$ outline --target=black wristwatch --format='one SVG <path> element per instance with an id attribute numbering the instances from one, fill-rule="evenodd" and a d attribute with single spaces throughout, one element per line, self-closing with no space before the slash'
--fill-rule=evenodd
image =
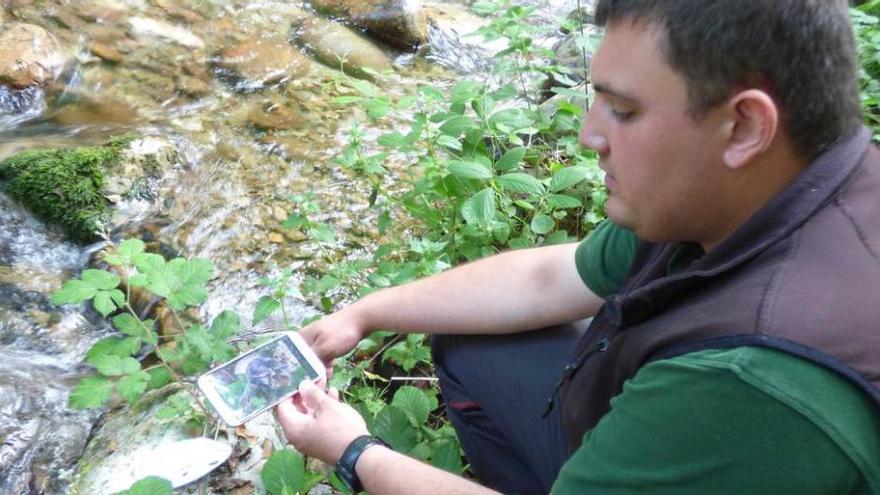
<path id="1" fill-rule="evenodd" d="M 348 487 L 354 494 L 363 491 L 363 486 L 355 470 L 356 464 L 363 451 L 374 445 L 382 445 L 390 448 L 388 444 L 379 438 L 368 435 L 364 435 L 357 438 L 350 443 L 336 464 L 335 471 L 337 475 Z"/>

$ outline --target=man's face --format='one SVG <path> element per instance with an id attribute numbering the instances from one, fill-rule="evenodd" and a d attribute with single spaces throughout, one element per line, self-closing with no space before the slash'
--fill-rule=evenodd
<path id="1" fill-rule="evenodd" d="M 601 167 L 607 172 L 606 183 L 609 193 L 605 212 L 615 223 L 633 230 L 643 239 L 651 241 L 703 241 L 717 219 L 712 195 L 720 190 L 722 177 L 726 172 L 723 164 L 724 132 L 726 124 L 721 113 L 713 110 L 697 122 L 688 113 L 688 97 L 684 79 L 669 66 L 661 52 L 661 30 L 645 23 L 611 23 L 607 27 L 605 36 L 593 59 L 592 78 L 597 95 L 586 117 L 580 136 L 580 142 L 598 152 Z"/>

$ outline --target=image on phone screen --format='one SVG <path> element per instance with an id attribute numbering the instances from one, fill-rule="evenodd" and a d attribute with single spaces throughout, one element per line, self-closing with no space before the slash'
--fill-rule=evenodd
<path id="1" fill-rule="evenodd" d="M 241 419 L 245 419 L 291 395 L 298 389 L 300 383 L 306 379 L 315 380 L 319 375 L 289 338 L 279 338 L 260 347 L 206 374 L 203 378 L 202 386 L 214 389 L 217 396 L 225 405 L 231 415 Z"/>

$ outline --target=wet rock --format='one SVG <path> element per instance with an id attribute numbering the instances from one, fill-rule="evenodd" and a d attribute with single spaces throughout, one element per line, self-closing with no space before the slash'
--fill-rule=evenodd
<path id="1" fill-rule="evenodd" d="M 138 38 L 158 38 L 190 48 L 202 49 L 205 45 L 203 40 L 188 30 L 184 28 L 150 18 L 142 17 L 130 17 L 129 22 L 133 35 Z"/>
<path id="2" fill-rule="evenodd" d="M 95 55 L 106 61 L 114 63 L 119 63 L 123 61 L 125 57 L 124 54 L 113 48 L 101 43 L 93 42 L 88 45 L 89 50 Z"/>
<path id="3" fill-rule="evenodd" d="M 248 114 L 247 120 L 250 124 L 259 129 L 272 131 L 277 130 L 301 128 L 304 124 L 305 120 L 301 113 L 297 109 L 276 103 L 268 102 L 253 107 Z"/>
<path id="4" fill-rule="evenodd" d="M 176 2 L 168 0 L 156 0 L 154 3 L 168 15 L 171 19 L 181 21 L 190 24 L 195 24 L 203 21 L 204 19 L 201 15 L 189 9 L 179 5 Z"/>
<path id="5" fill-rule="evenodd" d="M 127 7 L 116 2 L 100 1 L 94 1 L 78 2 L 76 12 L 79 17 L 91 23 L 116 24 L 127 12 Z"/>
<path id="6" fill-rule="evenodd" d="M 218 67 L 225 69 L 244 80 L 245 84 L 258 88 L 271 84 L 303 76 L 309 71 L 309 59 L 290 45 L 285 38 L 271 37 L 252 40 L 248 40 L 223 50 L 219 55 L 217 62 Z"/>
<path id="7" fill-rule="evenodd" d="M 177 83 L 177 90 L 184 94 L 184 95 L 197 98 L 208 95 L 212 89 L 210 85 L 198 78 L 186 76 L 179 76 Z"/>
<path id="8" fill-rule="evenodd" d="M 294 24 L 294 37 L 299 45 L 307 52 L 312 53 L 315 58 L 329 66 L 358 77 L 372 77 L 363 69 L 369 69 L 376 72 L 388 71 L 392 69 L 391 60 L 385 53 L 369 40 L 346 27 L 324 19 L 313 17 L 308 17 Z"/>
<path id="9" fill-rule="evenodd" d="M 157 193 L 155 185 L 156 181 L 170 172 L 179 159 L 174 144 L 164 139 L 156 137 L 145 137 L 133 141 L 121 152 L 117 160 L 107 169 L 107 180 L 103 191 L 105 195 L 118 195 L 125 198 L 133 198 L 154 199 Z"/>
<path id="10" fill-rule="evenodd" d="M 54 77 L 60 69 L 64 62 L 64 57 L 59 46 L 54 37 L 41 27 L 28 24 L 14 23 L 0 27 L 0 83 L 18 88 L 41 84 Z"/>
<path id="11" fill-rule="evenodd" d="M 337 18 L 369 31 L 386 42 L 403 49 L 409 49 L 427 42 L 426 20 L 422 7 L 421 1 L 415 0 L 310 0 L 313 7 L 320 12 Z"/>
<path id="12" fill-rule="evenodd" d="M 137 110 L 126 104 L 112 99 L 99 99 L 88 97 L 83 97 L 50 113 L 47 118 L 51 121 L 60 125 L 73 127 L 87 125 L 114 126 L 112 125 L 127 126 L 133 125 L 137 120 Z"/>

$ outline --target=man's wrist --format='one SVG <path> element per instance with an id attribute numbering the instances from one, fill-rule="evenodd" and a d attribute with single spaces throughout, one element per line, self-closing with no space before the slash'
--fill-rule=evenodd
<path id="1" fill-rule="evenodd" d="M 379 445 L 390 449 L 387 443 L 377 437 L 369 435 L 363 435 L 354 439 L 346 448 L 338 461 L 337 461 L 335 470 L 338 477 L 355 493 L 363 491 L 363 487 L 356 469 L 359 460 L 364 452 L 372 447 Z"/>

